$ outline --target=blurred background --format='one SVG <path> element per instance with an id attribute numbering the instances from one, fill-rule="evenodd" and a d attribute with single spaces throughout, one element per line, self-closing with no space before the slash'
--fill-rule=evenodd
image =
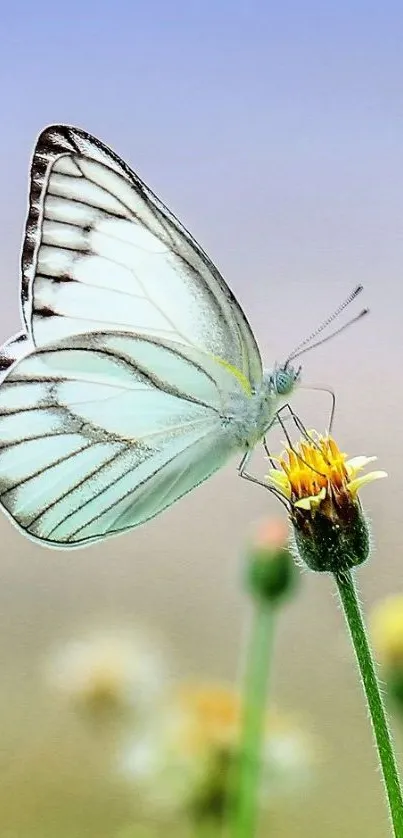
<path id="1" fill-rule="evenodd" d="M 374 554 L 359 573 L 366 610 L 388 593 L 403 592 L 402 507 L 402 328 L 403 202 L 402 175 L 403 107 L 403 11 L 400 2 L 237 2 L 117 2 L 22 3 L 4 6 L 0 39 L 2 129 L 0 133 L 1 339 L 19 330 L 19 255 L 26 210 L 28 165 L 37 134 L 47 124 L 58 121 L 83 127 L 114 148 L 190 229 L 221 270 L 247 313 L 268 366 L 284 356 L 359 283 L 364 283 L 368 318 L 304 358 L 303 383 L 330 385 L 337 392 L 336 439 L 348 454 L 376 454 L 390 479 L 364 489 L 364 500 L 372 521 Z M 3 516 L 0 520 L 0 838 L 130 838 L 148 827 L 118 760 L 126 735 L 122 721 L 85 718 L 74 702 L 81 683 L 67 650 L 84 638 L 146 635 L 169 671 L 170 680 L 236 683 L 248 604 L 242 586 L 242 551 L 256 520 L 282 512 L 269 494 L 237 479 L 234 463 L 156 520 L 135 532 L 83 551 L 53 552 L 26 541 Z M 341 617 L 329 578 L 304 572 L 298 596 L 284 609 L 279 622 L 273 678 L 273 699 L 280 712 L 291 713 L 318 743 L 319 763 L 309 790 L 274 804 L 268 833 L 279 838 L 347 835 L 378 838 L 389 833 L 369 727 Z M 325 427 L 328 405 L 325 396 L 310 392 L 295 396 L 294 408 L 320 431 Z M 393 721 L 399 753 L 403 746 L 402 722 Z M 125 650 L 122 659 L 113 678 L 125 671 Z M 174 820 L 165 831 L 180 834 Z M 256 468 L 262 468 L 263 456 L 257 453 Z"/>

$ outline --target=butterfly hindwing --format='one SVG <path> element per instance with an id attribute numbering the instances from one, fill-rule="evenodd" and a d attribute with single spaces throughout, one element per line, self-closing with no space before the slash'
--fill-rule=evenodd
<path id="1" fill-rule="evenodd" d="M 13 364 L 0 388 L 0 502 L 13 519 L 27 534 L 52 546 L 73 547 L 127 530 L 157 514 L 222 466 L 238 447 L 236 440 L 224 429 L 221 419 L 227 392 L 242 386 L 226 368 L 192 352 L 192 359 L 180 344 L 163 346 L 148 339 L 120 332 L 76 336 L 32 351 Z M 207 371 L 201 365 L 206 359 Z"/>

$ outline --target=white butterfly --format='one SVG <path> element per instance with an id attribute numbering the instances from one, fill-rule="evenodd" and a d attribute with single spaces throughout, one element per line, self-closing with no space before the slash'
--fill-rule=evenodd
<path id="1" fill-rule="evenodd" d="M 155 516 L 224 465 L 233 454 L 247 455 L 275 421 L 276 413 L 296 385 L 300 374 L 289 362 L 263 373 L 260 353 L 246 318 L 226 283 L 195 240 L 128 166 L 98 140 L 75 127 L 51 126 L 41 133 L 33 156 L 29 210 L 22 256 L 22 312 L 26 329 L 3 347 L 0 360 L 5 373 L 0 389 L 0 502 L 17 526 L 34 539 L 53 547 L 76 547 L 125 531 Z"/>

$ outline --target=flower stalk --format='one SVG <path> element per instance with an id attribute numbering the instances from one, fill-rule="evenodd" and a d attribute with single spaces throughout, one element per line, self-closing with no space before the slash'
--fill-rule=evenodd
<path id="1" fill-rule="evenodd" d="M 250 596 L 253 608 L 249 636 L 246 649 L 246 667 L 243 694 L 240 740 L 235 762 L 235 771 L 230 780 L 229 795 L 230 810 L 233 817 L 233 838 L 255 838 L 258 823 L 261 783 L 262 751 L 266 731 L 268 698 L 274 631 L 278 610 L 296 589 L 298 574 L 288 544 L 288 526 L 283 520 L 274 518 L 261 522 L 248 549 L 245 570 L 245 587 Z"/>
<path id="2" fill-rule="evenodd" d="M 270 661 L 272 651 L 275 616 L 275 608 L 271 602 L 261 600 L 255 602 L 247 654 L 247 662 L 244 689 L 244 702 L 242 732 L 239 755 L 237 780 L 234 799 L 234 838 L 253 838 L 256 833 L 258 818 L 258 803 L 260 784 L 261 762 L 261 749 L 264 738 L 264 729 L 267 707 Z"/>
<path id="3" fill-rule="evenodd" d="M 334 574 L 346 621 L 357 660 L 363 688 L 371 720 L 383 776 L 395 838 L 403 838 L 403 799 L 392 741 L 373 660 L 355 584 L 351 571 L 344 571 Z"/>
<path id="4" fill-rule="evenodd" d="M 305 432 L 305 435 L 295 448 L 290 445 L 278 461 L 279 467 L 269 471 L 269 483 L 283 494 L 289 506 L 289 516 L 293 527 L 294 541 L 298 556 L 311 570 L 331 573 L 335 578 L 358 665 L 378 752 L 395 838 L 403 838 L 403 799 L 391 737 L 372 655 L 353 577 L 354 569 L 370 557 L 371 540 L 368 525 L 358 493 L 365 484 L 386 476 L 384 471 L 376 471 L 361 475 L 362 470 L 376 458 L 359 456 L 350 459 L 341 451 L 333 438 Z"/>

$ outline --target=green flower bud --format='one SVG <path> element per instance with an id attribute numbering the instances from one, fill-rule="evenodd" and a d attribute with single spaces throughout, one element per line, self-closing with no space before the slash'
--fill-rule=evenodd
<path id="1" fill-rule="evenodd" d="M 370 553 L 370 536 L 367 522 L 359 500 L 354 500 L 347 495 L 342 498 L 343 503 L 336 503 L 327 495 L 314 511 L 296 508 L 292 509 L 291 518 L 294 530 L 294 539 L 298 554 L 301 559 L 310 569 L 321 572 L 335 572 L 348 570 L 366 561 Z"/>
<path id="2" fill-rule="evenodd" d="M 298 572 L 291 552 L 288 545 L 288 527 L 286 521 L 276 518 L 271 520 L 264 521 L 256 531 L 247 551 L 246 580 L 247 589 L 256 598 L 271 602 L 276 603 L 290 595 L 294 590 L 299 578 Z"/>

